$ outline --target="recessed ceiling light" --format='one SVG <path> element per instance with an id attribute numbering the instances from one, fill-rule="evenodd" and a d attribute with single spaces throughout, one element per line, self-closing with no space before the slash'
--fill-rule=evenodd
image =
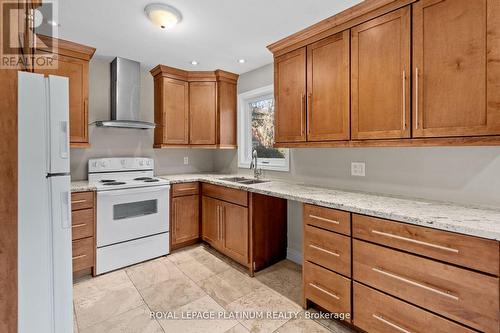
<path id="1" fill-rule="evenodd" d="M 197 66 L 198 65 L 198 61 L 194 60 L 193 59 L 190 63 L 192 64 L 190 65 Z"/>
<path id="2" fill-rule="evenodd" d="M 182 16 L 180 12 L 175 8 L 171 6 L 164 4 L 158 3 L 147 5 L 144 10 L 147 16 L 154 25 L 158 26 L 163 29 L 167 29 L 172 28 L 182 20 Z"/>
<path id="3" fill-rule="evenodd" d="M 238 59 L 238 63 L 242 64 L 246 62 L 246 60 L 244 59 Z"/>

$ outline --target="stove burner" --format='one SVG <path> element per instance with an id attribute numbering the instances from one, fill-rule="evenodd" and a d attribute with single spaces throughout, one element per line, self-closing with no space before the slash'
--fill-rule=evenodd
<path id="1" fill-rule="evenodd" d="M 150 177 L 140 177 L 132 179 L 138 181 L 144 180 L 144 181 L 153 179 Z"/>
<path id="2" fill-rule="evenodd" d="M 122 185 L 127 183 L 123 182 L 112 181 L 110 182 L 106 182 L 102 185 Z"/>
<path id="3" fill-rule="evenodd" d="M 100 182 L 104 183 L 115 182 L 117 181 L 113 179 L 102 179 L 104 180 L 100 180 Z"/>
<path id="4" fill-rule="evenodd" d="M 157 182 L 160 180 L 156 179 L 146 179 L 148 180 L 144 180 L 144 182 L 149 182 L 147 183 L 152 182 Z"/>

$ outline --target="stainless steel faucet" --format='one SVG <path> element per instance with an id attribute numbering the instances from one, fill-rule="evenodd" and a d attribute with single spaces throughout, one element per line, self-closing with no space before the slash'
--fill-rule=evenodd
<path id="1" fill-rule="evenodd" d="M 254 178 L 257 179 L 262 175 L 262 169 L 259 169 L 258 166 L 257 150 L 255 149 L 253 149 L 252 154 L 252 160 L 249 168 L 254 170 Z"/>

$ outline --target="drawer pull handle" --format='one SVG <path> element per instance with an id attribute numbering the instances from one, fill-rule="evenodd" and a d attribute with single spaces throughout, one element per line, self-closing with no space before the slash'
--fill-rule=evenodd
<path id="1" fill-rule="evenodd" d="M 83 258 L 87 256 L 86 254 L 82 254 L 84 255 L 80 255 L 72 257 L 73 260 L 79 259 Z"/>
<path id="2" fill-rule="evenodd" d="M 455 253 L 459 253 L 459 250 L 457 249 L 452 248 L 439 245 L 426 242 L 413 239 L 401 236 L 375 230 L 371 230 L 372 233 L 383 236 L 396 239 L 405 241 L 425 246 L 443 250 Z"/>
<path id="3" fill-rule="evenodd" d="M 86 199 L 80 199 L 82 200 L 77 200 L 71 201 L 71 204 L 76 204 L 88 202 L 87 201 Z"/>
<path id="4" fill-rule="evenodd" d="M 392 278 L 409 284 L 418 287 L 432 292 L 452 299 L 456 301 L 460 298 L 454 295 L 449 292 L 437 289 L 415 281 L 413 281 L 404 277 L 388 272 L 378 268 L 372 268 L 372 270 L 376 272 Z"/>
<path id="5" fill-rule="evenodd" d="M 176 191 L 185 191 L 196 190 L 196 188 L 194 187 L 190 187 L 192 188 L 184 188 L 176 189 Z"/>
<path id="6" fill-rule="evenodd" d="M 340 300 L 340 297 L 322 288 L 315 284 L 311 283 L 309 283 L 310 286 L 330 296 L 338 300 Z"/>
<path id="7" fill-rule="evenodd" d="M 330 251 L 315 245 L 311 244 L 308 246 L 315 249 L 329 254 L 332 255 L 339 257 L 340 257 L 340 254 Z"/>
<path id="8" fill-rule="evenodd" d="M 78 228 L 86 226 L 88 224 L 82 223 L 81 224 L 77 224 L 72 226 L 72 228 Z"/>
<path id="9" fill-rule="evenodd" d="M 385 324 L 401 332 L 406 333 L 413 333 L 391 322 L 380 316 L 373 314 L 372 313 L 372 317 Z"/>
<path id="10" fill-rule="evenodd" d="M 310 213 L 309 217 L 315 219 L 322 221 L 331 223 L 339 225 L 341 223 L 338 221 L 325 218 L 314 215 L 311 215 Z"/>

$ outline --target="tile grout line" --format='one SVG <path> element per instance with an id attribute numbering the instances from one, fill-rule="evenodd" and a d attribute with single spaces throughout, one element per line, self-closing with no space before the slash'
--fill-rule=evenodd
<path id="1" fill-rule="evenodd" d="M 150 312 L 154 312 L 149 305 L 136 285 L 133 281 L 126 269 L 125 272 L 127 276 L 138 293 L 146 306 L 149 310 Z M 155 322 L 159 325 L 160 329 L 165 333 L 166 333 L 159 321 L 155 318 Z"/>

